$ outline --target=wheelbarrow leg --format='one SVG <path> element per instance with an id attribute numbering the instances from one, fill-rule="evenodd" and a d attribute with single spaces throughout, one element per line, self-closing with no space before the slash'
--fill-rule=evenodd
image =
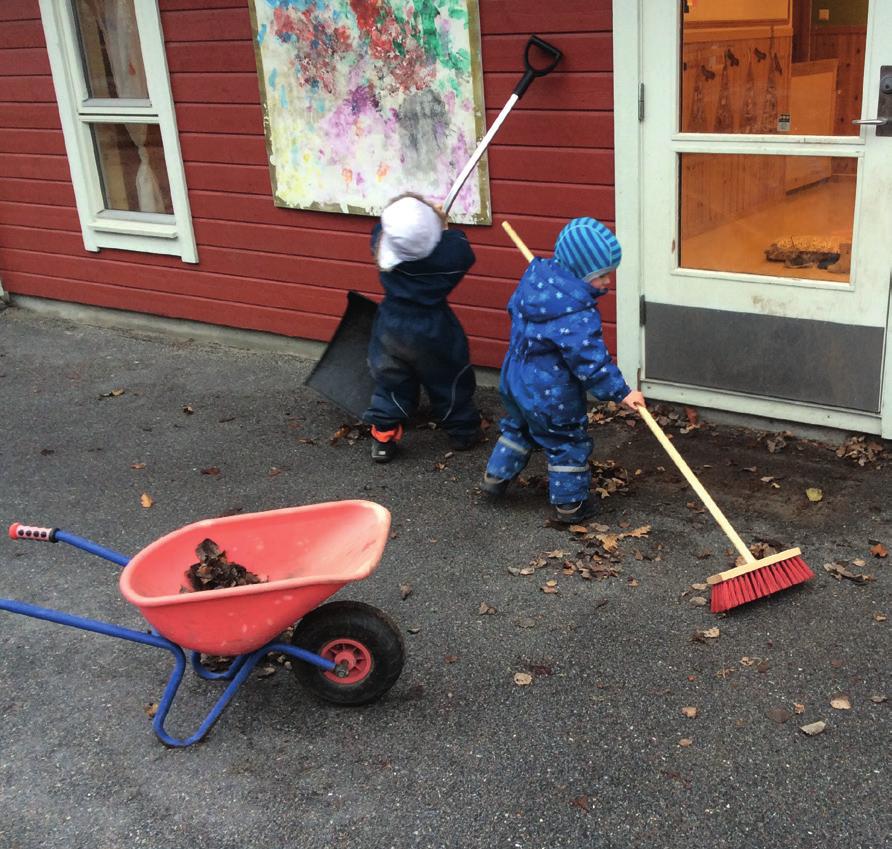
<path id="1" fill-rule="evenodd" d="M 175 738 L 168 734 L 164 727 L 164 723 L 182 679 L 186 664 L 185 657 L 181 650 L 176 660 L 175 667 L 168 682 L 153 721 L 153 728 L 159 739 L 167 746 L 177 748 L 190 746 L 203 738 L 218 719 L 238 689 L 250 674 L 257 662 L 267 654 L 269 648 L 265 646 L 250 654 L 237 657 L 232 666 L 238 665 L 236 673 L 195 733 L 186 738 Z"/>

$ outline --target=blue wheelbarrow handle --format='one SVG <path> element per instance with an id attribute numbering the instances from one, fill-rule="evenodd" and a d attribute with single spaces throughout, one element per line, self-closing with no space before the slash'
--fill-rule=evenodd
<path id="1" fill-rule="evenodd" d="M 43 541 L 52 543 L 63 542 L 103 558 L 123 567 L 129 563 L 130 558 L 120 553 L 100 545 L 87 539 L 57 528 L 42 527 L 22 524 L 15 521 L 9 528 L 9 537 L 15 540 Z"/>

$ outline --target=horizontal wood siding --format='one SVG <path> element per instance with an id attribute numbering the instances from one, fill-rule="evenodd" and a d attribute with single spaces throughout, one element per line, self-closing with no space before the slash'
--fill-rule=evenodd
<path id="1" fill-rule="evenodd" d="M 329 339 L 344 309 L 346 292 L 352 288 L 379 298 L 381 292 L 369 252 L 370 218 L 280 209 L 273 206 L 247 0 L 159 0 L 200 262 L 189 266 L 172 257 L 108 250 L 96 254 L 84 251 L 36 0 L 4 0 L 0 5 L 0 275 L 11 292 L 324 340 Z M 536 253 L 549 254 L 557 232 L 569 217 L 592 214 L 612 225 L 614 219 L 611 0 L 564 0 L 546 5 L 534 0 L 480 0 L 487 123 L 492 123 L 521 74 L 524 42 L 532 31 L 556 44 L 566 52 L 560 71 L 535 83 L 507 120 L 489 154 L 494 227 L 466 227 L 478 262 L 450 299 L 469 336 L 476 364 L 499 366 L 510 330 L 504 307 L 525 264 L 497 224 L 508 218 Z M 602 302 L 608 344 L 615 347 L 615 300 L 611 292 Z"/>

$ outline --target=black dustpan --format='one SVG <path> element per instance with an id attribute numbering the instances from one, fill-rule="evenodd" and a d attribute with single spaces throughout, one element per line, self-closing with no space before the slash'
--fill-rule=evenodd
<path id="1" fill-rule="evenodd" d="M 374 301 L 354 291 L 349 291 L 347 298 L 347 308 L 327 348 L 305 381 L 305 385 L 309 386 L 347 412 L 359 419 L 368 407 L 374 388 L 374 382 L 368 368 L 367 359 L 372 326 L 377 307 Z"/>

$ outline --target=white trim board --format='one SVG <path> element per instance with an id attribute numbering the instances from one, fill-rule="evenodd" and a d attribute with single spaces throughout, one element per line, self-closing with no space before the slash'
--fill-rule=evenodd
<path id="1" fill-rule="evenodd" d="M 85 249 L 92 251 L 108 248 L 175 255 L 190 263 L 196 263 L 198 259 L 168 71 L 162 26 L 157 0 L 141 0 L 134 5 L 151 107 L 143 100 L 90 98 L 84 78 L 71 0 L 38 0 Z M 122 212 L 106 209 L 90 123 L 157 123 L 162 141 L 173 214 Z"/>

